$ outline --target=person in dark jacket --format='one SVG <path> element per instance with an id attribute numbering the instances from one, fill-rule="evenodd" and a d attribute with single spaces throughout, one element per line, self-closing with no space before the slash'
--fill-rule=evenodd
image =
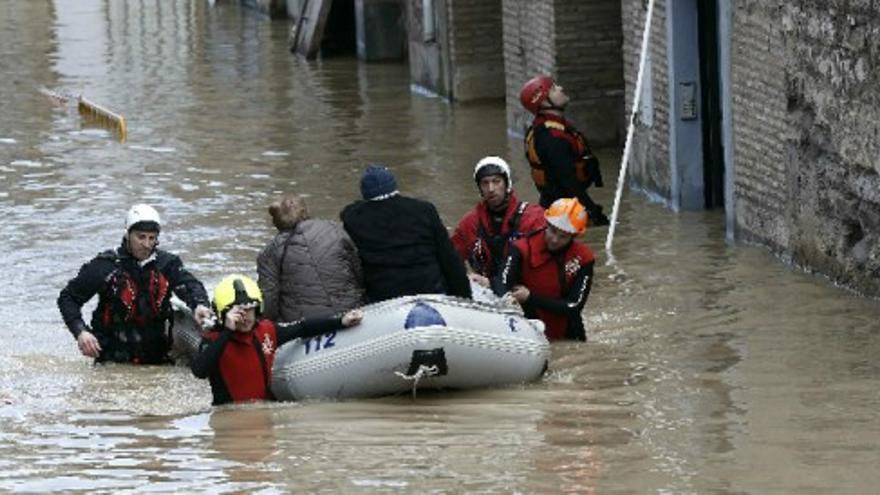
<path id="1" fill-rule="evenodd" d="M 370 165 L 364 173 L 360 185 L 363 199 L 346 206 L 341 213 L 343 226 L 357 247 L 361 259 L 368 302 L 375 302 L 406 295 L 425 293 L 442 293 L 471 299 L 471 290 L 463 262 L 451 244 L 448 233 L 432 203 L 399 195 L 395 177 L 386 167 Z"/>
<path id="2" fill-rule="evenodd" d="M 500 296 L 507 292 L 521 305 L 527 317 L 541 319 L 545 325 L 545 334 L 549 340 L 587 340 L 581 314 L 589 296 L 593 278 L 594 256 L 590 248 L 574 238 L 586 231 L 587 215 L 583 206 L 575 198 L 564 198 L 556 201 L 546 211 L 547 226 L 544 231 L 516 241 L 499 276 L 492 280 L 494 293 Z"/>
<path id="3" fill-rule="evenodd" d="M 261 317 L 262 296 L 259 288 L 253 280 L 243 275 L 229 275 L 218 284 L 214 292 L 214 308 L 220 316 L 218 324 L 204 335 L 199 351 L 191 363 L 191 370 L 196 377 L 210 380 L 214 405 L 236 402 L 272 399 L 271 384 L 275 352 L 281 345 L 296 338 L 310 338 L 359 324 L 364 315 L 358 310 L 349 311 L 340 318 L 305 319 L 294 323 L 276 323 Z"/>
<path id="4" fill-rule="evenodd" d="M 489 282 L 492 277 L 496 276 L 508 253 L 510 245 L 516 240 L 544 228 L 545 224 L 543 207 L 519 201 L 513 190 L 510 168 L 506 161 L 496 156 L 487 156 L 478 161 L 474 170 L 474 179 L 480 192 L 481 200 L 477 205 L 463 216 L 452 235 L 451 240 L 457 252 L 467 263 L 472 271 L 468 276 L 472 281 L 484 287 L 489 287 Z"/>
<path id="5" fill-rule="evenodd" d="M 585 137 L 563 115 L 570 98 L 551 77 L 541 75 L 533 78 L 524 84 L 520 92 L 520 100 L 523 107 L 536 116 L 525 134 L 525 145 L 526 157 L 530 164 L 533 180 L 540 194 L 540 205 L 547 209 L 556 199 L 574 197 L 586 208 L 593 226 L 609 225 L 609 221 L 601 206 L 593 201 L 587 192 L 590 186 L 603 187 L 598 160 L 592 152 Z"/>
<path id="6" fill-rule="evenodd" d="M 336 314 L 362 305 L 364 301 L 363 278 L 360 259 L 355 246 L 339 222 L 310 218 L 304 199 L 296 194 L 280 198 L 269 206 L 269 213 L 278 232 L 257 257 L 258 284 L 264 297 L 264 317 L 276 321 L 294 321 L 302 318 Z"/>
<path id="7" fill-rule="evenodd" d="M 204 286 L 185 269 L 179 257 L 157 248 L 161 222 L 158 213 L 150 205 L 138 204 L 131 207 L 126 216 L 125 234 L 119 248 L 103 252 L 81 267 L 77 276 L 68 282 L 59 295 L 57 302 L 66 326 L 76 339 L 81 353 L 100 362 L 109 361 L 139 364 L 162 364 L 171 362 L 168 355 L 172 343 L 168 324 L 172 317 L 170 301 L 173 292 L 192 309 L 196 323 L 201 326 L 212 314 Z M 82 318 L 82 306 L 96 294 L 100 297 L 89 327 Z"/>

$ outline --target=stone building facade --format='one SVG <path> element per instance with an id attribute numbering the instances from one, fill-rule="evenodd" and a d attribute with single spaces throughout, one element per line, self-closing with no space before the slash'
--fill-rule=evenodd
<path id="1" fill-rule="evenodd" d="M 725 207 L 730 237 L 764 244 L 795 263 L 869 295 L 880 296 L 880 80 L 880 12 L 872 0 L 784 1 L 732 0 L 657 0 L 651 30 L 647 86 L 640 107 L 631 173 L 635 184 L 667 199 L 673 208 Z M 622 0 L 627 113 L 632 105 L 647 1 Z"/>

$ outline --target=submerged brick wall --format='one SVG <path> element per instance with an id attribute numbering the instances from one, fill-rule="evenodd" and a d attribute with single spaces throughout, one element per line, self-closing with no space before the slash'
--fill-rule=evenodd
<path id="1" fill-rule="evenodd" d="M 452 95 L 455 100 L 462 101 L 491 98 L 504 98 L 504 66 L 502 48 L 502 39 L 501 0 L 448 0 L 448 19 L 451 27 L 449 35 L 449 54 L 451 74 Z"/>
<path id="2" fill-rule="evenodd" d="M 650 101 L 642 106 L 642 111 L 650 111 L 651 115 L 637 119 L 633 143 L 629 177 L 639 187 L 659 194 L 665 198 L 669 198 L 671 185 L 669 154 L 669 100 L 668 95 L 669 73 L 667 59 L 666 14 L 666 0 L 656 0 L 653 17 L 649 45 L 650 62 L 645 71 L 646 84 L 651 86 Z M 634 100 L 643 31 L 647 15 L 645 4 L 642 0 L 624 0 L 621 5 L 623 24 L 623 51 L 625 90 L 624 119 L 629 118 Z"/>
<path id="3" fill-rule="evenodd" d="M 737 227 L 741 236 L 754 237 L 778 249 L 786 250 L 789 246 L 791 217 L 788 211 L 793 199 L 786 190 L 789 182 L 786 160 L 786 139 L 791 133 L 786 108 L 785 85 L 785 56 L 782 33 L 779 28 L 781 21 L 778 8 L 758 7 L 758 2 L 749 0 L 738 3 L 733 10 L 731 52 L 731 94 L 733 108 L 734 180 Z"/>
<path id="4" fill-rule="evenodd" d="M 555 75 L 556 45 L 554 41 L 555 31 L 554 10 L 551 2 L 535 2 L 531 0 L 504 0 L 503 5 L 503 50 L 506 78 L 507 126 L 516 133 L 523 133 L 531 121 L 531 116 L 519 104 L 519 91 L 523 83 L 534 75 L 539 73 Z"/>
<path id="5" fill-rule="evenodd" d="M 623 41 L 620 0 L 557 0 L 555 14 L 556 67 L 559 81 L 572 99 L 567 113 L 594 144 L 617 145 L 623 141 L 623 102 L 624 94 L 622 48 Z"/>
<path id="6" fill-rule="evenodd" d="M 467 101 L 504 98 L 504 64 L 502 50 L 501 0 L 435 0 L 431 3 L 426 3 L 421 0 L 402 0 L 404 5 L 411 77 L 414 83 L 449 99 L 459 101 Z M 422 25 L 425 18 L 423 10 L 426 6 L 434 9 L 434 37 L 426 36 L 426 31 L 432 30 Z"/>

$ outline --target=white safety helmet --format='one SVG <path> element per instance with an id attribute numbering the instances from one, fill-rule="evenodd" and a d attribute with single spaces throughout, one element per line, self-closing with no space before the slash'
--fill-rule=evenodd
<path id="1" fill-rule="evenodd" d="M 506 192 L 509 194 L 512 190 L 512 181 L 509 164 L 503 158 L 496 156 L 486 156 L 477 162 L 475 167 L 473 176 L 478 188 L 481 179 L 487 176 L 496 175 L 500 175 L 504 177 L 507 185 Z"/>
<path id="2" fill-rule="evenodd" d="M 131 207 L 126 214 L 125 223 L 126 233 L 130 232 L 133 227 L 137 226 L 139 230 L 154 231 L 158 232 L 160 229 L 161 221 L 158 212 L 152 207 L 146 204 L 136 204 Z"/>

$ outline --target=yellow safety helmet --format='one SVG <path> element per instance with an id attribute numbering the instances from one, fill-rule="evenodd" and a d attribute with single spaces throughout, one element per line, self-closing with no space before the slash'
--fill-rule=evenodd
<path id="1" fill-rule="evenodd" d="M 568 233 L 578 235 L 582 234 L 586 231 L 588 220 L 588 216 L 584 208 L 576 198 L 563 198 L 555 201 L 545 212 L 545 216 L 547 223 L 559 229 Z"/>
<path id="2" fill-rule="evenodd" d="M 227 311 L 234 305 L 254 305 L 259 313 L 262 308 L 262 294 L 256 282 L 246 276 L 238 274 L 234 274 L 226 277 L 218 283 L 214 290 L 213 304 L 216 312 L 221 315 Z"/>

